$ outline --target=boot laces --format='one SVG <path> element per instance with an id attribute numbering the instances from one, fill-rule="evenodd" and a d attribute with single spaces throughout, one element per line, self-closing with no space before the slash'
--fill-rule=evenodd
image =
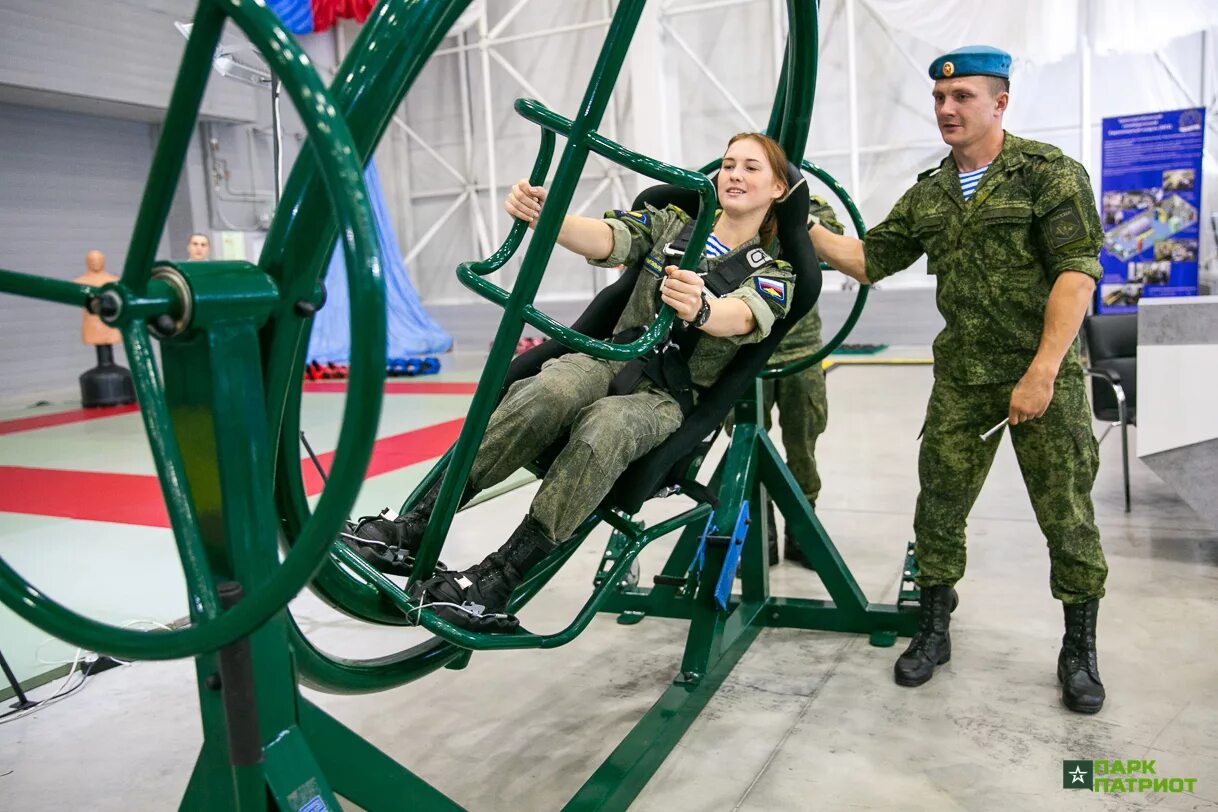
<path id="1" fill-rule="evenodd" d="M 1082 616 L 1067 626 L 1064 644 L 1066 655 L 1066 665 L 1068 673 L 1084 670 L 1098 682 L 1098 664 L 1093 641 L 1096 635 L 1096 619 L 1094 614 L 1081 607 L 1076 612 Z"/>
<path id="2" fill-rule="evenodd" d="M 906 653 L 911 653 L 926 654 L 931 644 L 931 639 L 933 634 L 933 630 L 928 628 L 923 628 L 918 631 L 912 639 L 909 647 Z"/>
<path id="3" fill-rule="evenodd" d="M 497 551 L 491 553 L 481 562 L 473 567 L 469 572 L 468 577 L 472 580 L 477 580 L 489 574 L 495 570 L 502 571 L 506 570 L 507 562 L 502 553 Z"/>

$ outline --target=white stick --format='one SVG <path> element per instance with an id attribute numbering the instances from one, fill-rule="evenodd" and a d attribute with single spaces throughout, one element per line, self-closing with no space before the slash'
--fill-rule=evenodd
<path id="1" fill-rule="evenodd" d="M 1009 418 L 1004 418 L 1003 420 L 984 433 L 979 436 L 982 441 L 988 440 L 993 435 L 1004 427 L 1009 422 Z"/>

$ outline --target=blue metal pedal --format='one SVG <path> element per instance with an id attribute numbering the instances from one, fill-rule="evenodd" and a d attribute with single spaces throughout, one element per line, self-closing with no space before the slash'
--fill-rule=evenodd
<path id="1" fill-rule="evenodd" d="M 732 535 L 727 541 L 728 545 L 723 566 L 720 572 L 715 591 L 716 602 L 721 610 L 726 611 L 731 593 L 737 568 L 750 521 L 749 504 L 746 499 L 742 504 Z"/>
<path id="2" fill-rule="evenodd" d="M 715 594 L 716 602 L 720 609 L 726 611 L 749 522 L 749 503 L 744 501 L 731 536 L 723 536 L 716 533 L 718 528 L 713 523 L 714 515 L 708 518 L 690 568 L 690 574 L 694 581 L 699 581 L 705 562 L 705 556 L 707 545 L 726 545 L 725 560 L 716 583 Z"/>

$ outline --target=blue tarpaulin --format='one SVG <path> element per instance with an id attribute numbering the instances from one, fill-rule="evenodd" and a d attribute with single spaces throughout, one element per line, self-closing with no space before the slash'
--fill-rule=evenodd
<path id="1" fill-rule="evenodd" d="M 365 178 L 383 258 L 388 322 L 386 359 L 441 353 L 451 349 L 452 339 L 424 309 L 410 280 L 388 212 L 374 162 L 370 160 L 365 171 Z M 349 363 L 351 346 L 349 300 L 345 262 L 341 245 L 337 245 L 325 276 L 327 295 L 326 305 L 315 315 L 307 360 L 323 363 Z"/>

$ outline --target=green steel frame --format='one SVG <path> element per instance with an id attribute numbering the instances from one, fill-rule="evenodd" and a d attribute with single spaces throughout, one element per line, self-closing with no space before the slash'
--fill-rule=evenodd
<path id="1" fill-rule="evenodd" d="M 556 647 L 571 641 L 602 611 L 617 612 L 622 623 L 650 615 L 687 618 L 691 629 L 676 682 L 565 807 L 569 809 L 622 809 L 629 805 L 764 626 L 868 632 L 880 644 L 913 630 L 915 610 L 868 603 L 762 429 L 757 388 L 737 405 L 737 424 L 725 458 L 712 477 L 721 498 L 717 509 L 702 503 L 648 529 L 616 511 L 602 508 L 552 554 L 513 596 L 513 611 L 539 592 L 601 520 L 617 531 L 594 592 L 566 629 L 554 634 L 487 635 L 463 631 L 410 604 L 404 591 L 333 540 L 358 491 L 373 445 L 383 389 L 385 317 L 379 253 L 361 170 L 427 59 L 468 4 L 468 0 L 381 0 L 327 89 L 299 47 L 261 0 L 200 0 L 120 280 L 99 289 L 0 269 L 0 291 L 87 308 L 122 332 L 187 582 L 192 624 L 180 630 L 147 633 L 103 624 L 67 610 L 0 561 L 0 601 L 35 625 L 81 647 L 135 659 L 195 658 L 205 742 L 180 808 L 190 810 L 337 810 L 339 794 L 367 809 L 459 810 L 459 806 L 302 697 L 299 684 L 342 693 L 382 691 L 445 668 L 463 668 L 474 650 Z M 597 131 L 646 0 L 620 0 L 576 117 L 567 119 L 534 101 L 518 100 L 515 110 L 542 130 L 532 182 L 546 182 L 559 135 L 565 140 L 543 213 L 510 293 L 485 278 L 517 252 L 526 226 L 518 221 L 493 257 L 457 268 L 460 281 L 505 310 L 460 438 L 410 498 L 442 478 L 437 506 L 412 577 L 431 575 L 524 324 L 532 324 L 575 350 L 607 358 L 634 358 L 662 340 L 674 317 L 667 308 L 649 331 L 630 345 L 614 345 L 579 334 L 536 309 L 532 303 L 590 151 L 655 179 L 693 189 L 712 204 L 715 187 L 704 174 L 665 165 L 605 139 Z M 309 132 L 309 149 L 292 170 L 259 262 L 157 262 L 154 258 L 224 22 L 236 23 L 271 64 Z M 362 322 L 352 349 L 352 374 L 331 476 L 315 508 L 305 501 L 298 447 L 303 356 L 326 262 L 340 240 L 347 259 L 352 315 Z M 723 611 L 715 602 L 713 576 L 699 581 L 688 572 L 702 527 L 731 528 L 745 503 L 762 505 L 768 491 L 826 584 L 831 602 L 771 597 L 764 551 L 765 510 L 749 528 L 741 566 L 741 591 Z M 353 660 L 330 656 L 304 638 L 285 606 L 306 584 L 333 607 L 362 620 L 389 625 L 419 622 L 436 636 L 424 643 L 379 659 Z M 768 130 L 796 160 L 808 138 L 816 77 L 817 10 L 814 0 L 787 0 L 790 36 Z M 654 589 L 639 589 L 626 574 L 645 545 L 677 530 L 682 534 Z M 846 323 L 821 352 L 764 376 L 782 376 L 817 363 L 849 333 L 867 297 L 864 286 Z M 696 258 L 710 231 L 713 205 L 703 205 L 687 257 Z M 803 163 L 835 191 L 862 232 L 862 221 L 849 197 L 822 169 Z M 709 545 L 700 572 L 719 575 L 727 547 Z M 151 350 L 150 334 L 162 342 L 163 381 Z"/>

